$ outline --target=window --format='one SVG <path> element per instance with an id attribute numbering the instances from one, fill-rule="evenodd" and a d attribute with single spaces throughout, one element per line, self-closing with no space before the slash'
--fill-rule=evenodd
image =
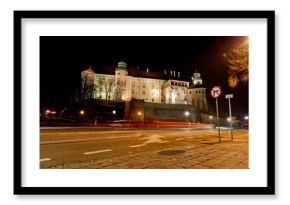
<path id="1" fill-rule="evenodd" d="M 174 83 L 175 82 L 171 81 L 171 85 L 174 85 Z"/>
<path id="2" fill-rule="evenodd" d="M 142 91 L 142 95 L 145 95 L 145 91 Z"/>
<path id="3" fill-rule="evenodd" d="M 146 84 L 144 83 L 142 86 L 142 88 L 146 88 Z"/>
<path id="4" fill-rule="evenodd" d="M 154 99 L 152 97 L 152 102 L 154 102 Z"/>

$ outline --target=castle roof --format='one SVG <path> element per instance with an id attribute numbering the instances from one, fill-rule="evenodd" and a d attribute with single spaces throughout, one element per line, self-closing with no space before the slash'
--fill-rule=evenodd
<path id="1" fill-rule="evenodd" d="M 139 69 L 135 67 L 129 67 L 127 68 L 128 74 L 129 76 L 145 78 L 160 79 L 167 80 L 171 79 L 173 80 L 188 81 L 180 77 L 178 79 L 178 75 L 176 71 L 175 76 L 170 76 L 170 71 L 167 71 L 166 74 L 163 72 L 159 71 L 145 70 Z M 115 70 L 117 69 L 113 66 L 102 66 L 95 69 L 95 73 L 102 74 L 116 75 L 115 74 Z"/>

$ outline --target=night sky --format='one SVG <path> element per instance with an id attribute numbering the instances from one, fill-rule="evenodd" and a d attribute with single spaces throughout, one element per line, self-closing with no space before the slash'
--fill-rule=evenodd
<path id="1" fill-rule="evenodd" d="M 240 84 L 235 88 L 230 88 L 227 84 L 227 69 L 223 57 L 223 53 L 229 51 L 238 46 L 244 41 L 246 37 L 239 37 L 183 36 L 158 37 L 156 36 L 133 36 L 123 37 L 119 36 L 89 37 L 60 37 L 44 36 L 40 38 L 40 96 L 41 108 L 46 107 L 50 107 L 59 110 L 66 106 L 75 89 L 79 85 L 81 71 L 91 66 L 97 72 L 99 67 L 106 66 L 116 66 L 118 61 L 122 60 L 126 62 L 129 67 L 138 67 L 145 70 L 147 67 L 151 70 L 161 71 L 168 70 L 173 70 L 180 71 L 182 79 L 186 80 L 191 82 L 191 76 L 196 70 L 201 73 L 204 85 L 207 89 L 207 100 L 211 111 L 215 112 L 215 101 L 210 95 L 210 88 L 215 85 L 221 85 L 224 94 L 234 93 L 234 97 L 232 100 L 232 111 L 234 115 L 248 115 L 248 84 Z M 219 100 L 221 114 L 228 114 L 228 102 L 223 95 Z"/>

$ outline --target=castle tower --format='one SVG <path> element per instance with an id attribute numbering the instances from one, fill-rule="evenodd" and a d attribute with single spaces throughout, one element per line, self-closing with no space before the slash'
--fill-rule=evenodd
<path id="1" fill-rule="evenodd" d="M 198 85 L 202 85 L 202 81 L 201 74 L 196 71 L 193 75 L 192 78 L 192 82 L 194 86 Z"/>
<path id="2" fill-rule="evenodd" d="M 130 97 L 129 84 L 128 74 L 127 65 L 124 61 L 119 61 L 115 70 L 115 81 L 116 91 L 115 89 L 116 96 L 115 100 L 129 101 L 130 99 Z"/>
<path id="3" fill-rule="evenodd" d="M 192 105 L 196 108 L 202 111 L 208 111 L 208 107 L 206 97 L 206 88 L 203 86 L 202 81 L 201 74 L 196 71 L 193 75 L 192 78 L 192 84 L 189 89 L 189 93 L 191 93 Z"/>

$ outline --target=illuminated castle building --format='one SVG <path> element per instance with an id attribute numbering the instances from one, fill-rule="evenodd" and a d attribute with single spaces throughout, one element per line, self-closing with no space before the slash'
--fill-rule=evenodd
<path id="1" fill-rule="evenodd" d="M 107 68 L 101 69 L 96 73 L 91 67 L 85 70 L 81 73 L 83 85 L 83 88 L 89 84 L 93 86 L 91 98 L 110 101 L 122 101 L 141 100 L 148 103 L 191 105 L 199 110 L 208 111 L 208 107 L 206 97 L 206 88 L 203 87 L 201 74 L 196 71 L 192 77 L 192 83 L 182 80 L 180 72 L 175 70 L 160 72 L 152 71 L 148 68 L 145 70 L 141 70 L 137 68 L 128 68 L 126 62 L 120 61 L 116 68 Z"/>

